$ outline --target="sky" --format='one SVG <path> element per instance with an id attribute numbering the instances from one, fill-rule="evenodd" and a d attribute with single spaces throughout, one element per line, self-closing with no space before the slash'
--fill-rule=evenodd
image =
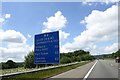
<path id="1" fill-rule="evenodd" d="M 59 31 L 60 43 L 60 52 L 63 53 L 71 52 L 76 50 L 80 50 L 81 49 L 86 51 L 90 51 L 91 56 L 92 55 L 109 54 L 117 51 L 118 49 L 118 5 L 115 3 L 90 2 L 89 3 L 85 2 L 3 2 L 2 5 L 2 14 L 0 17 L 0 43 L 3 45 L 0 45 L 0 54 L 2 54 L 2 57 L 0 61 L 4 62 L 10 59 L 15 61 L 18 62 L 24 61 L 24 57 L 31 51 L 34 50 L 34 35 L 48 32 Z"/>

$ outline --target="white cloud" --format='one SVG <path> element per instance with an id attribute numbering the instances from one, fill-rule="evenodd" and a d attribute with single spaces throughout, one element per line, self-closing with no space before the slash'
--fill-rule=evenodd
<path id="1" fill-rule="evenodd" d="M 94 44 L 95 48 L 89 48 L 88 51 L 89 51 L 93 54 L 91 55 L 96 55 L 100 54 L 98 55 L 105 54 L 110 54 L 117 51 L 118 49 L 118 43 L 112 43 L 112 44 L 105 46 L 100 47 L 96 45 L 95 46 Z"/>
<path id="2" fill-rule="evenodd" d="M 94 4 L 97 4 L 92 2 L 86 1 L 82 1 L 83 6 L 84 5 L 88 5 L 90 6 Z"/>
<path id="3" fill-rule="evenodd" d="M 114 2 L 119 2 L 119 0 L 96 0 L 98 1 L 94 0 L 85 0 L 81 2 L 84 2 L 82 3 L 87 2 L 103 2 L 107 4 L 107 3 Z"/>
<path id="4" fill-rule="evenodd" d="M 98 46 L 97 45 L 95 49 L 89 49 L 90 52 L 91 50 L 92 55 L 96 55 L 100 54 L 98 55 L 103 54 L 110 54 L 117 51 L 118 49 L 118 43 L 113 43 L 113 44 L 106 46 L 100 47 Z"/>
<path id="5" fill-rule="evenodd" d="M 34 51 L 34 42 L 33 44 L 30 48 L 31 51 Z"/>
<path id="6" fill-rule="evenodd" d="M 2 60 L 0 61 L 8 61 L 6 60 L 11 59 L 18 62 L 19 60 L 19 62 L 24 61 L 24 55 L 25 57 L 28 53 L 29 52 L 33 50 L 33 46 L 28 45 L 26 42 L 27 40 L 22 33 L 18 32 L 14 30 L 6 30 L 8 31 L 4 31 L 0 32 L 0 43 L 2 43 L 2 46 L 0 46 L 0 54 L 2 54 Z"/>
<path id="7" fill-rule="evenodd" d="M 64 17 L 60 11 L 57 11 L 54 16 L 52 16 L 48 18 L 47 17 L 47 22 L 43 22 L 43 24 L 45 27 L 45 29 L 52 30 L 58 30 L 64 27 L 65 27 L 66 23 L 67 23 L 67 19 Z"/>
<path id="8" fill-rule="evenodd" d="M 11 18 L 11 14 L 6 14 L 1 16 L 0 17 L 0 25 L 3 25 L 7 19 Z"/>
<path id="9" fill-rule="evenodd" d="M 21 34 L 21 33 L 14 30 L 8 30 L 0 32 L 0 41 L 5 42 L 3 41 L 7 42 L 20 43 L 25 43 L 26 42 L 26 38 L 22 35 L 24 34 Z"/>
<path id="10" fill-rule="evenodd" d="M 62 14 L 62 12 L 58 11 L 53 15 L 55 16 L 52 16 L 48 18 L 47 17 L 47 22 L 43 22 L 44 27 L 45 27 L 42 31 L 42 33 L 55 31 L 58 30 L 59 30 L 60 40 L 61 41 L 66 40 L 64 39 L 68 39 L 66 38 L 71 34 L 66 32 L 65 32 L 62 30 L 61 29 L 65 27 L 67 22 L 66 16 L 65 18 Z"/>
<path id="11" fill-rule="evenodd" d="M 99 3 L 104 4 L 117 3 L 120 1 L 118 0 L 96 0 L 98 1 L 94 0 L 86 0 L 82 1 L 82 4 L 85 5 L 89 5 L 89 6 L 93 5 L 97 5 Z"/>
<path id="12" fill-rule="evenodd" d="M 106 46 L 103 50 L 105 51 L 103 52 L 112 53 L 118 50 L 118 43 L 113 43 L 112 45 L 108 46 Z"/>
<path id="13" fill-rule="evenodd" d="M 79 24 L 85 24 L 85 20 L 83 20 L 79 22 L 81 23 Z"/>
<path id="14" fill-rule="evenodd" d="M 61 30 L 59 30 L 60 39 L 61 41 L 67 39 L 67 38 L 70 34 L 71 33 L 67 33 Z"/>
<path id="15" fill-rule="evenodd" d="M 118 7 L 114 5 L 115 6 L 113 6 L 105 11 L 104 12 L 96 10 L 92 11 L 92 13 L 87 17 L 85 17 L 84 21 L 86 24 L 86 28 L 87 30 L 80 34 L 82 35 L 78 37 L 79 40 L 79 37 L 84 36 L 88 36 L 86 37 L 90 39 L 90 37 L 92 41 L 97 41 L 95 40 L 99 41 L 104 40 L 109 40 L 115 36 L 119 35 L 118 34 L 118 19 L 117 21 L 118 15 Z M 77 39 L 76 37 L 75 39 Z"/>
<path id="16" fill-rule="evenodd" d="M 119 0 L 103 0 L 101 1 L 107 4 L 115 2 L 119 2 Z"/>
<path id="17" fill-rule="evenodd" d="M 29 51 L 33 50 L 33 46 L 31 46 L 27 44 L 26 43 L 27 40 L 22 33 L 19 32 L 14 30 L 8 30 L 4 31 L 1 26 L 0 33 L 0 45 L 1 43 L 0 48 L 0 55 L 1 59 L 0 57 L 0 62 L 3 61 L 3 62 L 9 60 L 9 59 L 11 60 L 15 60 L 13 61 L 19 62 L 24 61 L 24 56 L 28 54 Z M 4 24 L 5 23 L 7 19 L 11 17 L 11 14 L 6 14 L 0 17 L 0 25 Z M 28 37 L 30 37 L 32 36 L 28 34 Z"/>
<path id="18" fill-rule="evenodd" d="M 29 38 L 33 37 L 29 34 L 27 34 L 28 38 Z"/>
<path id="19" fill-rule="evenodd" d="M 48 18 L 47 17 L 47 22 L 43 22 L 44 28 L 42 31 L 42 33 L 55 31 L 59 30 L 60 44 L 60 52 L 65 51 L 61 46 L 61 42 L 68 38 L 69 35 L 70 37 L 70 33 L 68 33 L 62 30 L 61 29 L 65 27 L 67 23 L 67 21 L 66 17 L 63 16 L 61 11 L 57 11 L 54 15 L 55 16 L 52 16 Z"/>
<path id="20" fill-rule="evenodd" d="M 6 20 L 4 18 L 0 18 L 0 23 L 4 22 Z"/>
<path id="21" fill-rule="evenodd" d="M 75 37 L 73 42 L 71 43 L 69 43 L 69 42 L 62 46 L 62 50 L 63 49 L 65 50 L 61 52 L 63 52 L 70 51 L 78 49 L 87 49 L 91 48 L 89 49 L 93 48 L 94 45 L 95 47 L 96 42 L 102 42 L 106 41 L 110 42 L 109 41 L 114 39 L 114 40 L 116 39 L 117 41 L 118 33 L 118 18 L 117 20 L 118 16 L 118 6 L 114 5 L 113 6 L 104 11 L 93 10 L 91 14 L 90 14 L 86 17 L 85 18 L 85 19 L 81 21 L 82 24 L 83 22 L 86 27 L 86 30 L 84 31 L 79 35 Z M 93 52 L 95 51 L 90 51 Z"/>
<path id="22" fill-rule="evenodd" d="M 5 17 L 6 19 L 11 17 L 11 14 L 5 14 Z"/>
<path id="23" fill-rule="evenodd" d="M 63 41 L 68 38 L 69 35 L 70 37 L 70 33 L 65 32 L 61 30 L 59 30 L 59 34 L 60 42 Z M 45 30 L 42 30 L 42 33 L 49 32 L 53 32 L 47 29 L 43 29 Z"/>
<path id="24" fill-rule="evenodd" d="M 0 47 L 0 51 L 1 53 L 0 54 L 2 54 L 2 61 L 8 61 L 6 60 L 11 59 L 17 62 L 19 62 L 24 61 L 24 57 L 28 54 L 29 51 L 31 51 L 31 46 L 30 46 L 25 43 L 9 43 L 8 42 L 7 47 L 3 48 L 4 47 Z"/>
<path id="25" fill-rule="evenodd" d="M 48 29 L 44 29 L 43 31 L 42 29 L 42 33 L 51 32 L 52 32 L 52 31 Z"/>

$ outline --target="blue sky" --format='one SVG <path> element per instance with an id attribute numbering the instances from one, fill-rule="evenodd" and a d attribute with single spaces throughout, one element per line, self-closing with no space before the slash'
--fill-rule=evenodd
<path id="1" fill-rule="evenodd" d="M 106 54 L 111 53 L 117 50 L 117 34 L 114 32 L 117 31 L 117 26 L 115 25 L 117 21 L 117 12 L 115 12 L 117 7 L 115 3 L 111 3 L 107 4 L 103 3 L 90 3 L 84 4 L 81 2 L 74 2 L 69 3 L 71 2 L 64 3 L 66 2 L 56 3 L 52 2 L 48 3 L 36 2 L 38 3 L 30 2 L 32 3 L 26 2 L 27 3 L 19 2 L 5 2 L 3 3 L 2 4 L 2 15 L 0 18 L 4 20 L 5 21 L 0 21 L 4 24 L 3 25 L 1 29 L 1 34 L 5 34 L 1 37 L 3 42 L 2 44 L 3 44 L 1 48 L 0 47 L 1 52 L 4 52 L 2 61 L 3 60 L 4 61 L 8 59 L 12 59 L 14 60 L 21 61 L 20 59 L 23 59 L 26 54 L 27 56 L 27 52 L 33 49 L 34 45 L 33 43 L 35 34 L 39 34 L 43 32 L 49 32 L 53 31 L 60 30 L 60 35 L 62 36 L 60 41 L 61 47 L 61 52 L 67 52 L 76 50 L 81 49 L 90 51 L 92 55 L 102 54 Z M 28 51 L 15 50 L 19 48 L 21 49 L 23 48 Z M 17 55 L 15 54 L 22 54 L 19 56 L 14 56 L 12 55 Z M 11 56 L 5 56 L 8 54 L 11 54 Z M 11 49 L 12 45 L 15 48 Z M 54 20 L 56 20 L 56 22 L 54 25 Z M 7 34 L 11 36 L 6 36 Z M 43 31 L 43 30 L 47 30 L 48 31 Z M 14 53 L 13 49 L 14 50 L 16 51 Z M 18 60 L 17 57 L 20 57 Z M 111 23 L 111 25 L 109 24 L 107 23 Z M 108 50 L 106 49 L 110 49 L 111 50 Z M 10 50 L 10 53 L 8 52 Z M 105 50 L 101 50 L 104 49 L 105 49 Z M 9 50 L 7 51 L 4 50 Z"/>

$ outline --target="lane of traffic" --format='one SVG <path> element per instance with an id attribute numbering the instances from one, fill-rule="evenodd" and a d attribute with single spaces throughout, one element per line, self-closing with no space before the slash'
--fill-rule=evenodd
<path id="1" fill-rule="evenodd" d="M 64 79 L 67 80 L 72 80 L 70 79 L 77 80 L 75 79 L 79 80 L 77 79 L 82 80 L 83 77 L 84 79 L 84 77 L 93 65 L 95 62 L 96 61 L 89 63 L 85 65 L 79 67 L 66 72 L 60 74 L 52 77 L 49 79 L 46 80 L 59 79 L 57 78 L 64 80 Z"/>
<path id="2" fill-rule="evenodd" d="M 89 78 L 118 78 L 118 64 L 116 63 L 112 60 L 99 60 L 95 67 L 89 76 Z"/>
<path id="3" fill-rule="evenodd" d="M 114 63 L 116 62 L 113 60 L 98 60 L 97 62 L 95 61 L 91 63 L 81 66 L 75 69 L 73 69 L 69 71 L 63 73 L 52 77 L 46 80 L 55 80 L 53 79 L 57 80 L 55 79 L 61 80 L 59 79 L 64 80 L 85 80 L 83 79 L 88 80 L 105 80 L 103 79 L 108 80 L 119 80 L 117 79 L 118 77 L 118 63 Z M 85 75 L 87 75 L 88 73 L 88 77 L 85 77 Z M 92 68 L 93 66 L 93 70 Z"/>

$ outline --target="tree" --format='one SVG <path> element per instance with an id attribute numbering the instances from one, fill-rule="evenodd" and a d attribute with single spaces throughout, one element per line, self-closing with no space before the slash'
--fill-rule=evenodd
<path id="1" fill-rule="evenodd" d="M 120 57 L 120 49 L 116 52 L 116 56 Z"/>
<path id="2" fill-rule="evenodd" d="M 77 50 L 73 52 L 64 53 L 60 54 L 61 56 L 60 55 L 61 63 L 69 63 L 71 61 L 72 62 L 76 62 L 76 61 L 80 62 L 80 61 L 93 60 L 94 58 L 95 57 L 91 56 L 89 51 L 79 50 Z"/>
<path id="3" fill-rule="evenodd" d="M 80 56 L 84 55 L 89 54 L 88 50 L 87 52 L 83 50 L 77 50 L 75 51 L 74 52 L 74 56 Z"/>
<path id="4" fill-rule="evenodd" d="M 12 60 L 8 60 L 5 64 L 4 63 L 2 67 L 5 69 L 16 68 L 17 68 L 17 64 L 13 61 Z"/>
<path id="5" fill-rule="evenodd" d="M 91 60 L 93 60 L 93 57 L 91 55 L 87 54 L 86 54 L 81 57 L 82 61 Z"/>
<path id="6" fill-rule="evenodd" d="M 35 68 L 36 65 L 34 63 L 34 52 L 32 51 L 30 52 L 29 53 L 26 57 L 25 55 L 25 59 L 24 64 L 25 62 L 24 67 L 27 68 Z"/>
<path id="7" fill-rule="evenodd" d="M 76 62 L 76 61 L 80 62 L 81 60 L 80 56 L 74 56 L 71 58 L 71 62 Z"/>
<path id="8" fill-rule="evenodd" d="M 60 63 L 64 64 L 69 63 L 71 63 L 71 59 L 68 57 L 65 56 L 60 59 Z"/>
<path id="9" fill-rule="evenodd" d="M 81 57 L 79 56 L 77 56 L 76 59 L 76 61 L 80 62 L 81 61 Z"/>
<path id="10" fill-rule="evenodd" d="M 120 48 L 119 50 L 111 54 L 103 55 L 103 58 L 113 58 L 120 57 Z"/>

